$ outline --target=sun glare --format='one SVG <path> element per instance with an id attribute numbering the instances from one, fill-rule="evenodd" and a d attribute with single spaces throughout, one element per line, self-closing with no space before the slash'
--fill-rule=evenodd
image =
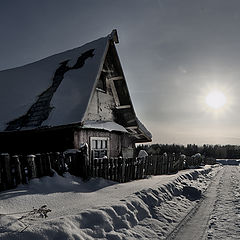
<path id="1" fill-rule="evenodd" d="M 209 92 L 208 95 L 207 95 L 205 100 L 207 105 L 212 108 L 215 109 L 219 109 L 223 107 L 226 103 L 226 98 L 224 94 L 222 92 L 215 90 L 216 91 Z"/>

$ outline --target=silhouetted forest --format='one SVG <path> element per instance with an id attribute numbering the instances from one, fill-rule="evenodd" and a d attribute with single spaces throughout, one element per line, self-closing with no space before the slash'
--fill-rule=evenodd
<path id="1" fill-rule="evenodd" d="M 240 146 L 234 145 L 211 145 L 205 144 L 201 146 L 200 146 L 193 144 L 189 144 L 186 146 L 182 145 L 170 144 L 153 144 L 149 145 L 138 145 L 137 148 L 137 152 L 138 152 L 142 149 L 146 151 L 149 155 L 160 155 L 166 152 L 167 153 L 185 154 L 187 156 L 191 156 L 197 153 L 199 153 L 204 156 L 207 157 L 213 157 L 219 159 L 240 159 Z"/>

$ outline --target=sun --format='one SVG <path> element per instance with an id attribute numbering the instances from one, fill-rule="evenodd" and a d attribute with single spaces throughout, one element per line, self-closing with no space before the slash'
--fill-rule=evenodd
<path id="1" fill-rule="evenodd" d="M 223 92 L 216 90 L 209 92 L 205 99 L 206 104 L 210 107 L 217 110 L 217 109 L 221 109 L 226 103 L 226 97 L 223 93 Z"/>

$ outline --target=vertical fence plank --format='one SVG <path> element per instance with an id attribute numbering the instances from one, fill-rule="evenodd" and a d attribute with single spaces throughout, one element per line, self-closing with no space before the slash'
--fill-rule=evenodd
<path id="1" fill-rule="evenodd" d="M 11 188 L 11 175 L 10 160 L 10 155 L 7 153 L 2 153 L 1 156 L 2 161 L 4 165 L 4 182 L 3 180 L 4 184 L 4 188 L 7 189 Z"/>
<path id="2" fill-rule="evenodd" d="M 106 179 L 107 179 L 106 169 L 107 165 L 107 157 L 104 157 L 102 160 L 102 177 Z"/>
<path id="3" fill-rule="evenodd" d="M 43 168 L 43 164 L 41 156 L 41 154 L 36 154 L 35 157 L 35 161 L 37 176 L 39 178 L 43 176 L 44 176 Z"/>
<path id="4" fill-rule="evenodd" d="M 3 170 L 1 176 L 2 174 L 2 186 L 3 190 L 5 190 L 9 188 L 10 188 L 11 184 L 11 180 L 10 165 L 10 157 L 8 153 L 2 153 L 0 156 L 1 161 L 2 169 Z"/>
<path id="5" fill-rule="evenodd" d="M 94 161 L 93 154 L 89 155 L 91 156 L 90 159 L 90 172 L 89 177 L 94 177 Z"/>
<path id="6" fill-rule="evenodd" d="M 118 161 L 117 160 L 119 159 L 115 158 L 114 159 L 114 181 L 117 181 L 117 173 L 118 167 L 117 169 Z"/>
<path id="7" fill-rule="evenodd" d="M 100 158 L 96 161 L 98 161 L 98 177 L 102 177 L 102 158 Z"/>
<path id="8" fill-rule="evenodd" d="M 110 179 L 110 175 L 109 170 L 110 166 L 109 159 L 108 157 L 106 160 L 106 171 L 107 179 Z"/>
<path id="9" fill-rule="evenodd" d="M 43 162 L 43 167 L 44 175 L 47 176 L 52 176 L 53 174 L 51 163 L 50 154 L 48 153 L 44 153 L 46 154 L 41 154 L 42 164 Z"/>
<path id="10" fill-rule="evenodd" d="M 158 156 L 157 154 L 157 158 L 156 171 L 157 176 L 158 175 L 162 174 L 162 156 Z"/>
<path id="11" fill-rule="evenodd" d="M 140 162 L 140 170 L 139 174 L 140 172 L 139 179 L 143 179 L 144 178 L 144 174 L 145 168 L 144 170 L 145 160 L 146 158 L 145 157 L 141 159 Z"/>
<path id="12" fill-rule="evenodd" d="M 28 171 L 29 180 L 33 178 L 36 178 L 37 176 L 36 170 L 35 159 L 35 155 L 27 155 Z"/>
<path id="13" fill-rule="evenodd" d="M 27 160 L 26 156 L 22 155 L 17 156 L 19 157 L 21 172 L 22 178 L 22 182 L 23 184 L 27 184 L 29 179 L 28 178 L 28 167 Z"/>
<path id="14" fill-rule="evenodd" d="M 0 154 L 0 191 L 3 191 L 4 189 L 4 177 L 5 173 L 4 168 L 3 160 Z"/>
<path id="15" fill-rule="evenodd" d="M 93 161 L 94 167 L 94 177 L 97 177 L 97 158 L 94 158 L 94 163 Z"/>
<path id="16" fill-rule="evenodd" d="M 141 170 L 140 166 L 141 168 L 141 158 L 136 158 L 136 179 L 140 179 L 140 174 Z"/>
<path id="17" fill-rule="evenodd" d="M 128 181 L 131 181 L 132 179 L 133 164 L 133 162 L 132 158 L 128 158 Z"/>
<path id="18" fill-rule="evenodd" d="M 122 173 L 121 174 L 122 178 L 122 182 L 125 182 L 125 177 L 126 171 L 125 173 L 126 167 L 126 159 L 125 158 L 121 158 L 122 160 Z"/>
<path id="19" fill-rule="evenodd" d="M 64 161 L 63 154 L 59 152 L 54 152 L 56 153 L 50 153 L 50 158 L 52 167 L 58 174 L 62 176 L 65 171 L 65 166 Z M 78 156 L 76 153 L 75 156 L 73 163 L 76 166 L 72 169 L 74 169 L 76 175 L 79 175 L 79 171 L 81 166 L 80 165 L 78 162 Z"/>
<path id="20" fill-rule="evenodd" d="M 12 155 L 12 172 L 14 172 L 13 174 L 14 178 L 13 182 L 15 187 L 19 184 L 22 183 L 22 179 L 21 164 L 19 160 L 19 156 L 18 155 L 14 155 L 13 157 Z"/>
<path id="21" fill-rule="evenodd" d="M 124 170 L 124 182 L 128 182 L 129 178 L 128 177 L 128 159 L 125 159 Z"/>

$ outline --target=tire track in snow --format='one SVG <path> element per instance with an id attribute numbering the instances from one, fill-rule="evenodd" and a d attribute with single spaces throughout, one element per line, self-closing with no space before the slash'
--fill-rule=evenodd
<path id="1" fill-rule="evenodd" d="M 169 235 L 167 239 L 182 240 L 190 240 L 194 239 L 198 240 L 202 239 L 207 240 L 235 240 L 240 239 L 240 170 L 240 166 L 224 166 L 214 179 L 204 195 L 205 196 L 199 203 L 181 222 L 173 232 Z"/>
<path id="2" fill-rule="evenodd" d="M 204 239 L 204 235 L 208 226 L 208 223 L 211 212 L 212 211 L 217 194 L 216 190 L 220 180 L 222 177 L 224 169 L 221 169 L 214 178 L 213 178 L 211 183 L 206 190 L 203 195 L 203 196 L 198 203 L 182 220 L 174 230 L 170 233 L 166 239 L 167 240 L 193 240 L 191 239 L 197 240 Z"/>
<path id="3" fill-rule="evenodd" d="M 223 240 L 229 239 L 233 240 L 234 239 L 240 239 L 240 179 L 240 166 L 224 166 L 224 172 L 217 189 L 217 195 L 216 200 L 214 204 L 214 208 L 210 217 L 209 224 L 209 228 L 206 235 L 206 239 L 210 240 L 215 239 Z"/>

